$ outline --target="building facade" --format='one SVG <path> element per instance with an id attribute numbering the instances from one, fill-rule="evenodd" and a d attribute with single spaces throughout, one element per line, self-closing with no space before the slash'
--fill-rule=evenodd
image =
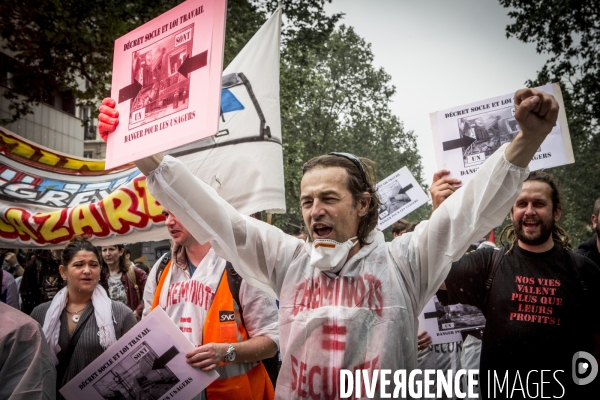
<path id="1" fill-rule="evenodd" d="M 79 109 L 76 105 L 76 100 L 72 94 L 64 92 L 56 95 L 37 105 L 32 105 L 33 113 L 28 114 L 17 121 L 2 125 L 7 129 L 31 141 L 59 152 L 80 157 L 84 156 L 84 122 L 78 115 Z M 12 88 L 11 73 L 16 64 L 13 59 L 5 50 L 0 50 L 0 120 L 11 119 L 10 103 L 3 95 L 7 89 Z"/>

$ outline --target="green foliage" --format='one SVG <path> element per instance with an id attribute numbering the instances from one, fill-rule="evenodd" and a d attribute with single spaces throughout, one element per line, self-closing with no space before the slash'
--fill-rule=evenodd
<path id="1" fill-rule="evenodd" d="M 500 0 L 501 5 L 512 8 L 508 15 L 516 20 L 507 27 L 507 37 L 514 36 L 522 41 L 536 43 L 538 53 L 547 53 L 550 58 L 540 72 L 540 78 L 559 78 L 570 92 L 573 104 L 581 106 L 577 111 L 591 117 L 590 124 L 597 130 L 600 113 L 600 2 L 593 0 Z"/>
<path id="2" fill-rule="evenodd" d="M 590 117 L 583 109 L 587 108 L 586 104 L 575 103 L 571 91 L 563 89 L 565 96 L 565 107 L 568 119 L 575 159 L 575 163 L 573 164 L 553 169 L 550 172 L 559 178 L 566 206 L 560 225 L 569 233 L 571 240 L 571 246 L 577 247 L 581 243 L 594 234 L 591 228 L 591 218 L 594 202 L 600 195 L 600 182 L 597 178 L 600 165 L 600 136 L 597 127 L 593 127 Z M 546 81 L 556 81 L 556 79 L 543 78 L 531 84 L 536 84 Z"/>
<path id="3" fill-rule="evenodd" d="M 550 58 L 538 73 L 537 79 L 526 82 L 530 86 L 536 86 L 551 82 L 560 82 L 562 87 L 569 127 L 575 158 L 575 164 L 552 169 L 551 172 L 560 179 L 566 206 L 566 210 L 560 223 L 570 235 L 572 244 L 576 246 L 591 236 L 590 218 L 594 202 L 600 195 L 600 181 L 596 178 L 600 164 L 600 128 L 598 124 L 600 119 L 600 2 L 593 0 L 500 0 L 501 5 L 511 8 L 509 16 L 515 19 L 507 28 L 507 36 L 514 36 L 522 41 L 536 43 L 538 53 L 548 53 Z"/>
<path id="4" fill-rule="evenodd" d="M 246 44 L 265 22 L 267 18 L 266 14 L 260 11 L 258 6 L 252 2 L 247 0 L 227 0 L 227 14 L 224 57 L 223 67 L 226 67 L 243 48 Z"/>

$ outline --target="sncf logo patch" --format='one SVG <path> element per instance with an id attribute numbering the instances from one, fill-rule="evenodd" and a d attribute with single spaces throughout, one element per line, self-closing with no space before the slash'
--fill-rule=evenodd
<path id="1" fill-rule="evenodd" d="M 220 318 L 220 322 L 236 321 L 235 320 L 235 316 L 233 311 L 219 311 Z"/>

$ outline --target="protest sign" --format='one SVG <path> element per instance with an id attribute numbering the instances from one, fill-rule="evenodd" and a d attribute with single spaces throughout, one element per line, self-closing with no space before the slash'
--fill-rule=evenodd
<path id="1" fill-rule="evenodd" d="M 120 123 L 115 132 L 108 136 L 106 167 L 111 168 L 185 144 L 217 133 L 220 108 L 221 78 L 226 8 L 226 0 L 191 0 L 183 3 L 115 41 L 111 97 L 117 101 L 116 108 L 119 112 Z"/>
<path id="2" fill-rule="evenodd" d="M 377 227 L 382 230 L 392 225 L 392 224 L 424 204 L 428 201 L 428 197 L 410 172 L 407 167 L 403 167 L 377 184 L 376 189 L 379 199 L 383 203 L 379 208 L 379 218 Z"/>
<path id="3" fill-rule="evenodd" d="M 425 306 L 419 318 L 419 331 L 427 331 L 431 337 L 433 344 L 448 343 L 454 342 L 462 339 L 460 332 L 465 331 L 484 328 L 486 321 L 484 316 L 478 308 L 468 305 L 458 304 L 443 306 L 439 301 L 436 295 Z"/>
<path id="4" fill-rule="evenodd" d="M 468 181 L 484 161 L 492 155 L 500 146 L 511 141 L 516 136 L 520 129 L 514 115 L 514 92 L 506 95 L 492 98 L 436 112 L 430 114 L 438 169 L 446 169 L 451 171 L 450 176 L 460 179 L 463 184 Z M 560 86 L 555 83 L 536 88 L 541 91 L 554 95 L 560 106 L 559 117 L 556 125 L 539 148 L 529 166 L 531 171 L 574 163 L 574 158 Z"/>
<path id="5" fill-rule="evenodd" d="M 219 376 L 215 371 L 204 372 L 187 364 L 185 354 L 195 348 L 181 332 L 161 308 L 157 307 L 100 356 L 60 389 L 60 393 L 68 400 L 84 399 L 89 400 L 116 398 L 130 400 L 144 399 L 189 400 L 203 390 Z"/>

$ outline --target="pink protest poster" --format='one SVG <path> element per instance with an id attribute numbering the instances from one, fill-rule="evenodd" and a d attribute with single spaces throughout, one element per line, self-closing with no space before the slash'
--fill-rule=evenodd
<path id="1" fill-rule="evenodd" d="M 218 132 L 226 7 L 226 0 L 191 0 L 183 3 L 115 41 L 111 97 L 116 100 L 120 121 L 116 131 L 108 137 L 106 161 L 106 169 L 112 168 L 213 135 Z"/>

